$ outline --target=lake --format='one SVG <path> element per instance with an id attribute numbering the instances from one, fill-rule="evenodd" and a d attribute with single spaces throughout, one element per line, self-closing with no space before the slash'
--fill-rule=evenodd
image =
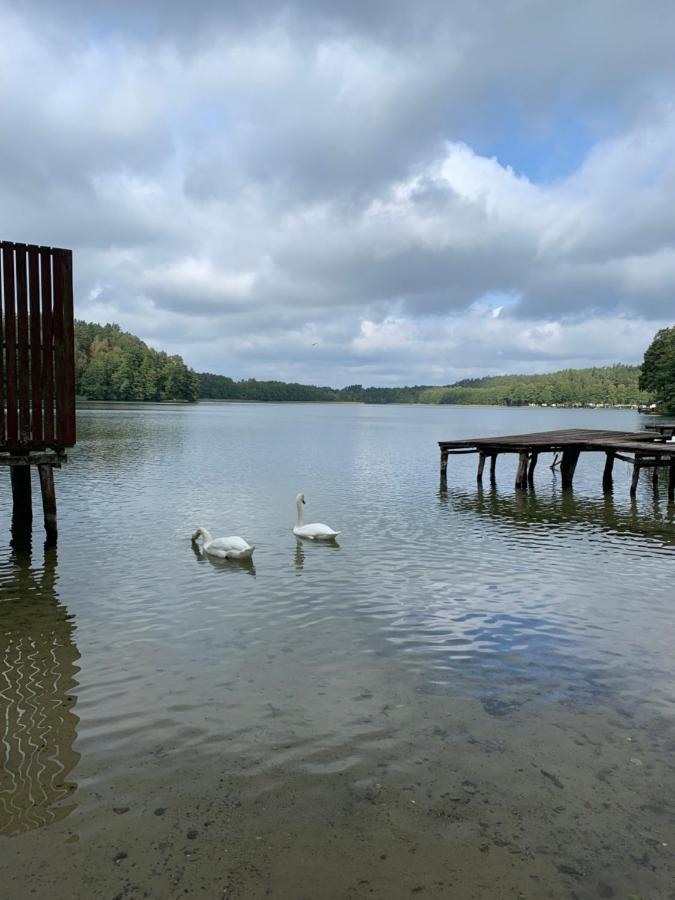
<path id="1" fill-rule="evenodd" d="M 78 410 L 79 443 L 56 476 L 60 530 L 58 550 L 43 549 L 38 491 L 32 554 L 9 547 L 9 485 L 0 502 L 0 875 L 5 897 L 20 898 L 234 897 L 325 898 L 663 898 L 673 896 L 673 651 L 675 551 L 675 508 L 643 477 L 634 503 L 628 498 L 631 468 L 617 461 L 613 497 L 601 494 L 603 455 L 582 454 L 571 494 L 541 457 L 533 493 L 514 494 L 515 458 L 499 457 L 496 488 L 476 489 L 474 456 L 450 457 L 447 492 L 439 492 L 437 440 L 570 427 L 637 430 L 642 420 L 631 411 L 400 406 L 205 404 L 195 406 L 87 404 Z M 192 547 L 189 535 L 200 524 L 218 535 L 239 534 L 257 546 L 252 564 L 208 560 Z M 336 546 L 299 542 L 292 533 L 297 491 L 306 493 L 306 522 L 322 521 L 341 532 Z"/>

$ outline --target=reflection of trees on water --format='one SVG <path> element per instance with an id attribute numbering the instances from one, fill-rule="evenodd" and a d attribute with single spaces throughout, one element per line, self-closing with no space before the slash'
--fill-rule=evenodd
<path id="1" fill-rule="evenodd" d="M 581 497 L 569 491 L 554 492 L 543 496 L 532 490 L 500 494 L 496 485 L 486 489 L 479 485 L 473 490 L 451 489 L 439 492 L 441 505 L 451 503 L 454 508 L 461 511 L 474 512 L 510 523 L 515 527 L 525 529 L 554 524 L 580 524 L 589 525 L 611 532 L 653 537 L 665 543 L 675 543 L 675 533 L 673 529 L 675 514 L 672 505 L 659 504 L 657 496 L 648 512 L 643 505 L 638 506 L 635 500 L 619 506 L 615 503 L 612 494 L 607 494 L 600 498 Z"/>
<path id="2" fill-rule="evenodd" d="M 8 559 L 0 563 L 0 835 L 16 835 L 44 826 L 67 816 L 75 805 L 70 798 L 76 786 L 67 779 L 80 758 L 73 748 L 79 720 L 73 710 L 79 652 L 73 639 L 74 625 L 65 607 L 59 603 L 56 591 L 56 547 L 46 548 L 43 569 L 32 566 L 30 552 L 13 551 Z"/>

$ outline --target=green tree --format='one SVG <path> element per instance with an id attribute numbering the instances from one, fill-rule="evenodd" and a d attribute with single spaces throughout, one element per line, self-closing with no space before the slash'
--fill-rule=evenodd
<path id="1" fill-rule="evenodd" d="M 76 349 L 76 378 L 78 395 L 89 399 L 139 401 L 148 401 L 165 399 L 195 401 L 200 393 L 197 374 L 187 367 L 180 356 L 169 357 L 166 353 L 155 351 L 134 335 L 124 332 L 115 324 L 100 325 L 76 320 L 75 327 Z"/>
<path id="2" fill-rule="evenodd" d="M 657 403 L 666 412 L 675 413 L 675 325 L 658 331 L 651 344 L 645 353 L 640 380 L 640 387 L 653 393 Z"/>

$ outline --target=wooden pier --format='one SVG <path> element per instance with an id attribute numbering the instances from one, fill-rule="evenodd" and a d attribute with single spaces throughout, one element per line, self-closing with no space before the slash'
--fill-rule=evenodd
<path id="1" fill-rule="evenodd" d="M 15 542 L 30 540 L 32 523 L 31 466 L 36 465 L 39 475 L 47 541 L 55 542 L 57 534 L 56 500 L 53 471 L 66 461 L 65 449 L 74 445 L 76 436 L 72 255 L 70 250 L 0 241 L 0 465 L 10 468 L 13 503 L 12 529 Z"/>
<path id="2" fill-rule="evenodd" d="M 668 500 L 675 501 L 675 444 L 669 441 L 674 425 L 660 425 L 651 430 L 640 432 L 623 432 L 588 429 L 571 429 L 525 434 L 439 442 L 441 459 L 440 466 L 441 488 L 447 487 L 447 468 L 449 455 L 478 453 L 477 481 L 482 482 L 486 461 L 490 459 L 490 478 L 493 483 L 496 478 L 496 463 L 499 455 L 509 453 L 519 455 L 515 486 L 519 491 L 534 487 L 534 474 L 540 454 L 549 453 L 554 455 L 552 469 L 559 464 L 563 489 L 572 488 L 575 469 L 582 452 L 604 453 L 603 489 L 608 492 L 613 487 L 613 467 L 616 459 L 633 464 L 633 473 L 630 494 L 635 497 L 641 469 L 652 469 L 653 483 L 657 484 L 659 468 L 667 468 L 669 472 L 668 487 Z"/>

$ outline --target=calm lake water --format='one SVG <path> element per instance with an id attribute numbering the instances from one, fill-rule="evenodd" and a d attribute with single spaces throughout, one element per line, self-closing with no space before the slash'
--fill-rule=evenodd
<path id="1" fill-rule="evenodd" d="M 476 489 L 474 456 L 450 457 L 447 492 L 439 493 L 437 440 L 568 427 L 638 429 L 641 421 L 634 412 L 348 405 L 263 405 L 133 406 L 92 404 L 79 410 L 79 443 L 56 476 L 60 523 L 59 551 L 43 550 L 41 521 L 36 517 L 32 555 L 9 547 L 9 484 L 0 502 L 0 894 L 9 898 L 262 897 L 673 898 L 673 665 L 675 510 L 646 477 L 631 503 L 629 466 L 617 462 L 613 497 L 602 497 L 600 456 L 582 456 L 571 495 L 541 457 L 533 493 L 514 495 L 515 459 L 499 458 L 497 488 Z M 193 549 L 189 535 L 200 524 L 218 535 L 239 534 L 257 545 L 252 564 L 209 561 Z M 341 531 L 337 546 L 299 543 L 293 535 L 295 493 L 306 492 L 306 521 L 322 521 Z"/>

